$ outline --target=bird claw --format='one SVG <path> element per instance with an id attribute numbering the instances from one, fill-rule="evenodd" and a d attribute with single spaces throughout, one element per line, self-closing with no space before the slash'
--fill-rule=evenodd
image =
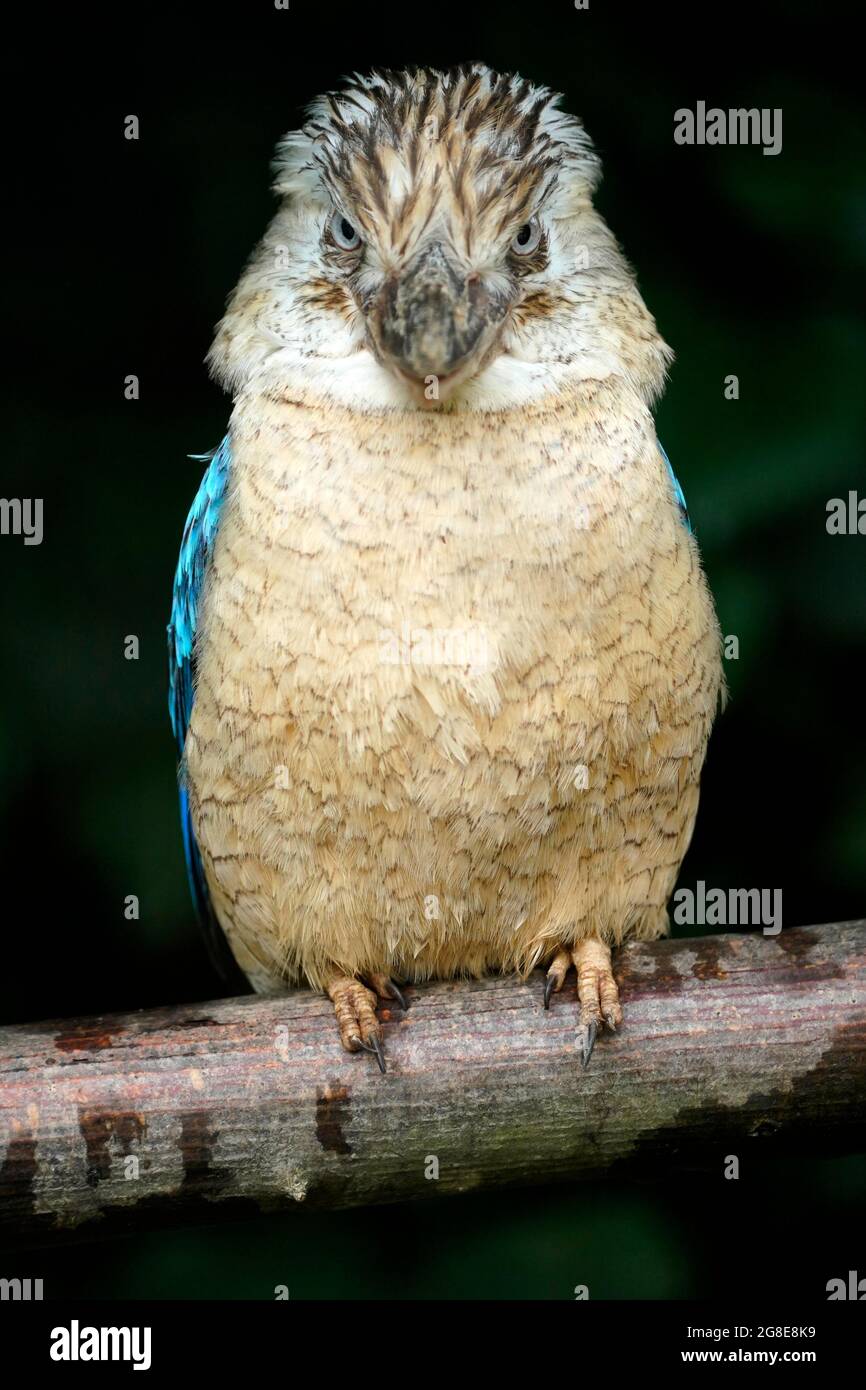
<path id="1" fill-rule="evenodd" d="M 571 954 L 567 951 L 559 950 L 553 960 L 548 970 L 545 983 L 543 1001 L 545 1010 L 549 1010 L 551 995 L 561 989 L 571 965 Z"/>
<path id="2" fill-rule="evenodd" d="M 369 1042 L 355 1035 L 352 1040 L 360 1045 L 360 1047 L 376 1056 L 379 1069 L 382 1074 L 386 1074 L 386 1066 L 384 1052 L 381 1041 L 377 1037 L 373 1036 Z"/>
<path id="3" fill-rule="evenodd" d="M 403 1012 L 408 1011 L 408 1004 L 403 994 L 393 980 L 389 980 L 390 997 L 396 1001 Z"/>
<path id="4" fill-rule="evenodd" d="M 592 1054 L 598 1031 L 598 1024 L 593 1020 L 579 1028 L 578 1037 L 580 1045 L 582 1063 L 584 1070 L 588 1065 Z"/>
<path id="5" fill-rule="evenodd" d="M 391 977 L 384 973 L 371 973 L 368 978 L 371 986 L 380 999 L 390 999 L 395 1001 L 403 1012 L 408 1011 L 408 1004 L 403 994 Z"/>

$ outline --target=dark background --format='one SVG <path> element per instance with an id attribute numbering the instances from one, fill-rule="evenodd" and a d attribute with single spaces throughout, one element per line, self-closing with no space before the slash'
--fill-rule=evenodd
<path id="1" fill-rule="evenodd" d="M 832 5 L 627 6 L 595 0 L 581 13 L 570 4 L 329 5 L 292 0 L 290 11 L 239 3 L 174 11 L 126 6 L 82 21 L 48 8 L 8 53 L 26 89 L 5 111 L 6 255 L 2 314 L 7 351 L 1 495 L 45 498 L 43 546 L 0 537 L 0 860 L 4 877 L 1 1018 L 8 1022 L 211 998 L 221 989 L 202 952 L 188 899 L 175 801 L 175 757 L 165 709 L 165 625 L 180 532 L 202 468 L 187 458 L 219 443 L 231 408 L 201 365 L 225 298 L 272 212 L 268 163 L 278 136 L 300 123 L 303 104 L 352 69 L 481 59 L 556 87 L 585 121 L 605 164 L 598 204 L 637 268 L 643 294 L 677 355 L 658 430 L 684 486 L 724 631 L 739 636 L 740 659 L 726 663 L 732 699 L 711 740 L 696 834 L 679 882 L 783 889 L 786 926 L 846 919 L 864 914 L 866 779 L 862 671 L 866 626 L 866 538 L 826 534 L 826 501 L 866 487 L 864 423 L 866 196 L 862 62 L 850 13 Z M 336 1215 L 301 1215 L 40 1252 L 21 1273 L 45 1277 L 47 1295 L 268 1298 L 281 1282 L 297 1297 L 568 1297 L 579 1281 L 596 1297 L 643 1298 L 815 1295 L 862 1256 L 864 1159 L 746 1155 L 739 1183 L 708 1176 L 546 1189 Z M 696 104 L 783 108 L 783 153 L 766 158 L 757 147 L 680 147 L 673 143 L 673 111 Z M 140 376 L 141 400 L 123 400 L 126 374 Z M 140 896 L 141 921 L 124 919 L 124 896 Z M 141 140 L 123 139 L 123 118 L 140 116 Z M 141 660 L 124 660 L 125 635 L 139 635 Z M 724 376 L 739 376 L 740 401 L 724 400 Z"/>

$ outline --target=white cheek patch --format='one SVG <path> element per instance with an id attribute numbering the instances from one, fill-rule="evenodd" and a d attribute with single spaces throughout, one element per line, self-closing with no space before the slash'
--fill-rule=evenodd
<path id="1" fill-rule="evenodd" d="M 364 348 L 335 366 L 331 389 L 333 398 L 360 409 L 393 408 L 416 409 L 410 389 L 379 363 L 368 349 Z"/>
<path id="2" fill-rule="evenodd" d="M 294 348 L 275 351 L 262 361 L 249 379 L 249 385 L 267 394 L 294 396 L 314 404 L 330 401 L 362 413 L 390 410 L 414 410 L 416 406 L 408 387 L 379 364 L 368 349 L 362 347 L 347 354 L 299 356 Z"/>
<path id="3" fill-rule="evenodd" d="M 265 393 L 292 396 L 314 403 L 329 401 L 363 414 L 384 411 L 416 411 L 422 408 L 407 385 L 380 364 L 366 347 L 346 355 L 300 357 L 292 348 L 273 351 L 259 363 L 248 384 Z M 613 362 L 587 358 L 571 364 L 530 362 L 504 353 L 474 378 L 462 384 L 444 406 L 449 411 L 471 410 L 485 413 L 508 410 L 559 393 L 568 383 L 584 378 L 602 379 L 616 371 Z"/>
<path id="4" fill-rule="evenodd" d="M 455 405 L 485 412 L 506 410 L 556 394 L 568 383 L 581 379 L 601 379 L 613 373 L 612 363 L 587 358 L 570 363 L 542 362 L 524 360 L 504 353 L 476 377 L 465 383 L 455 395 Z"/>

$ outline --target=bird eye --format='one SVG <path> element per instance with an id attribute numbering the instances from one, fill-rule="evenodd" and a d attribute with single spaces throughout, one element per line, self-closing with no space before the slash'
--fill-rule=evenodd
<path id="1" fill-rule="evenodd" d="M 538 247 L 541 237 L 541 224 L 537 218 L 520 227 L 511 244 L 511 250 L 514 254 L 524 256 L 530 254 Z"/>
<path id="2" fill-rule="evenodd" d="M 333 213 L 330 222 L 331 235 L 339 247 L 346 250 L 355 250 L 361 245 L 361 236 L 353 224 L 339 211 Z"/>

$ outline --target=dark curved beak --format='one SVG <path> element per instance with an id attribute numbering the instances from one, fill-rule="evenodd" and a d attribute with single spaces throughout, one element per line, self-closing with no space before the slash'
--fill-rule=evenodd
<path id="1" fill-rule="evenodd" d="M 438 241 L 423 248 L 400 275 L 389 278 L 367 312 L 368 331 L 379 360 L 422 388 L 429 379 L 452 385 L 480 367 L 503 322 L 509 306 L 508 296 L 490 291 L 476 272 L 467 273 L 458 266 Z"/>

